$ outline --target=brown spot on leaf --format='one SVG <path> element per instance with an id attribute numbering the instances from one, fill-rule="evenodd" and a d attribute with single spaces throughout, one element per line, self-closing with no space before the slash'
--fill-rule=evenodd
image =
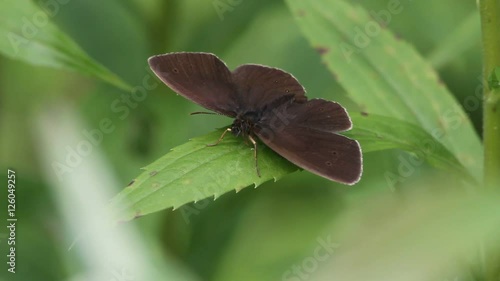
<path id="1" fill-rule="evenodd" d="M 135 183 L 135 179 L 131 181 L 127 186 L 127 187 L 130 186 Z"/>
<path id="2" fill-rule="evenodd" d="M 152 171 L 148 174 L 151 176 L 155 176 L 158 172 L 156 171 Z"/>
<path id="3" fill-rule="evenodd" d="M 143 216 L 141 212 L 142 211 L 136 211 L 136 212 L 133 219 L 135 219 L 139 218 Z"/>
<path id="4" fill-rule="evenodd" d="M 376 17 L 371 13 L 370 14 L 371 19 L 383 29 L 387 27 L 387 25 L 385 21 L 381 19 Z"/>
<path id="5" fill-rule="evenodd" d="M 369 114 L 367 112 L 363 111 L 361 113 L 362 116 L 368 116 Z"/>
<path id="6" fill-rule="evenodd" d="M 297 11 L 297 16 L 302 17 L 306 15 L 306 12 L 303 10 L 301 9 Z"/>
<path id="7" fill-rule="evenodd" d="M 319 47 L 315 47 L 316 51 L 321 55 L 324 55 L 328 53 L 329 52 L 329 48 L 321 46 L 317 46 Z"/>
<path id="8" fill-rule="evenodd" d="M 338 77 L 337 73 L 333 72 L 331 72 L 331 74 L 334 80 L 337 81 L 339 80 Z"/>

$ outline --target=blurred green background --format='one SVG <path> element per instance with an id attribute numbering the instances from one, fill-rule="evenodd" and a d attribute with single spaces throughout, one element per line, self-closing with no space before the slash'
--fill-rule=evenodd
<path id="1" fill-rule="evenodd" d="M 278 181 L 226 194 L 214 201 L 210 198 L 178 209 L 158 212 L 108 230 L 99 221 L 100 208 L 140 173 L 140 169 L 189 139 L 228 125 L 232 120 L 219 116 L 188 116 L 201 108 L 179 96 L 152 77 L 146 60 L 152 55 L 180 51 L 198 51 L 216 53 L 232 69 L 243 63 L 258 63 L 281 68 L 293 74 L 305 87 L 309 96 L 338 101 L 352 111 L 360 111 L 323 64 L 319 55 L 302 35 L 286 4 L 279 0 L 126 0 L 91 1 L 70 0 L 57 2 L 60 8 L 49 18 L 91 57 L 133 86 L 159 82 L 145 99 L 123 111 L 115 109 L 131 94 L 91 77 L 62 69 L 42 67 L 0 56 L 0 103 L 1 167 L 15 169 L 17 177 L 17 271 L 14 275 L 6 271 L 6 229 L 1 231 L 1 280 L 334 280 L 343 273 L 369 269 L 375 275 L 358 275 L 356 280 L 498 280 L 498 244 L 483 244 L 481 235 L 498 223 L 498 216 L 478 222 L 476 233 L 471 225 L 476 217 L 498 210 L 492 202 L 460 197 L 471 194 L 450 178 L 423 163 L 393 188 L 384 176 L 387 171 L 397 172 L 402 151 L 392 150 L 364 154 L 364 176 L 358 185 L 350 187 L 330 182 L 307 172 L 294 173 Z M 481 85 L 481 56 L 479 17 L 474 1 L 406 1 L 403 12 L 394 16 L 387 27 L 401 39 L 410 43 L 436 68 L 443 82 L 462 105 Z M 76 145 L 89 132 L 98 128 L 103 119 L 110 119 L 114 129 L 102 136 L 102 142 L 59 180 L 54 174 L 54 160 Z M 387 8 L 388 0 L 347 1 L 375 12 Z M 322 248 L 329 257 L 325 262 L 312 257 L 325 240 L 335 242 L 334 252 Z M 482 113 L 479 106 L 466 110 L 480 135 Z M 333 268 L 340 268 L 338 276 L 328 271 Z M 43 8 L 48 1 L 35 2 Z M 444 225 L 436 214 L 443 214 Z M 463 207 L 462 202 L 475 202 Z M 436 237 L 448 242 L 435 242 Z"/>

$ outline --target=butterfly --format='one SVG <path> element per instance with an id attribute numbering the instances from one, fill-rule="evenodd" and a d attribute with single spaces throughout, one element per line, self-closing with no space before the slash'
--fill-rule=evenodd
<path id="1" fill-rule="evenodd" d="M 274 151 L 299 167 L 330 180 L 351 185 L 359 181 L 362 173 L 362 155 L 360 146 L 357 141 L 339 134 L 352 128 L 351 120 L 346 110 L 338 103 L 321 99 L 308 99 L 305 95 L 306 91 L 294 76 L 280 69 L 256 64 L 244 64 L 230 71 L 224 62 L 212 53 L 202 53 L 180 52 L 153 56 L 148 59 L 149 65 L 158 78 L 178 94 L 218 114 L 234 118 L 233 122 L 215 143 L 209 145 L 216 145 L 223 140 L 226 133 L 230 132 L 234 135 L 246 138 L 253 144 L 255 163 L 258 175 L 260 176 L 257 157 L 257 138 Z"/>

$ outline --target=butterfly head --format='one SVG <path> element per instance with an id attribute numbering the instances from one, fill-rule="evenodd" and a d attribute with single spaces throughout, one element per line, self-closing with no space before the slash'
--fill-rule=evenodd
<path id="1" fill-rule="evenodd" d="M 248 136 L 252 134 L 255 124 L 259 121 L 261 117 L 261 113 L 253 111 L 250 111 L 243 114 L 238 115 L 231 126 L 231 132 L 236 136 Z"/>

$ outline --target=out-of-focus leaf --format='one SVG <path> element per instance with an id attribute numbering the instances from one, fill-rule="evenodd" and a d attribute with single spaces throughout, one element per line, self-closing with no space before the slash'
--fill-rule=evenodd
<path id="1" fill-rule="evenodd" d="M 0 52 L 8 57 L 26 62 L 34 65 L 51 67 L 71 70 L 96 77 L 121 89 L 129 91 L 131 87 L 116 75 L 88 56 L 75 42 L 59 29 L 51 21 L 51 17 L 58 13 L 56 9 L 46 12 L 37 7 L 32 1 L 24 0 L 15 1 L 11 0 L 5 0 L 0 2 L 0 35 L 3 39 L 0 42 Z M 58 2 L 54 2 L 59 10 L 63 4 Z"/>
<path id="2" fill-rule="evenodd" d="M 442 39 L 438 46 L 428 55 L 428 59 L 432 66 L 439 69 L 469 49 L 474 47 L 475 44 L 479 44 L 480 40 L 480 23 L 479 14 L 475 11 L 474 11 L 457 26 L 449 35 Z"/>
<path id="3" fill-rule="evenodd" d="M 425 60 L 408 44 L 397 39 L 386 29 L 380 26 L 362 7 L 349 4 L 345 1 L 313 0 L 309 1 L 295 0 L 287 0 L 288 4 L 304 34 L 315 48 L 322 54 L 323 60 L 331 71 L 335 74 L 339 82 L 348 92 L 350 96 L 364 111 L 392 117 L 419 125 L 436 138 L 457 157 L 476 179 L 482 178 L 482 145 L 465 113 L 453 97 L 440 82 L 435 72 Z M 407 1 L 404 5 L 412 5 Z"/>
<path id="4" fill-rule="evenodd" d="M 345 212 L 337 221 L 334 229 L 331 233 L 332 241 L 341 244 L 328 260 L 319 263 L 317 271 L 308 279 L 316 281 L 331 280 L 334 275 L 336 280 L 359 281 L 363 280 L 382 281 L 453 280 L 497 280 L 498 270 L 488 278 L 463 278 L 462 274 L 467 273 L 469 264 L 481 269 L 478 275 L 482 275 L 486 265 L 494 269 L 498 269 L 498 259 L 491 255 L 484 255 L 489 252 L 497 251 L 500 227 L 500 198 L 498 193 L 479 193 L 474 195 L 458 192 L 453 188 L 443 191 L 450 181 L 427 180 L 428 188 L 424 193 L 422 188 L 417 193 L 413 190 L 396 196 L 381 196 L 358 202 L 349 212 Z M 435 187 L 445 187 L 438 193 Z M 481 244 L 481 250 L 477 249 Z"/>

